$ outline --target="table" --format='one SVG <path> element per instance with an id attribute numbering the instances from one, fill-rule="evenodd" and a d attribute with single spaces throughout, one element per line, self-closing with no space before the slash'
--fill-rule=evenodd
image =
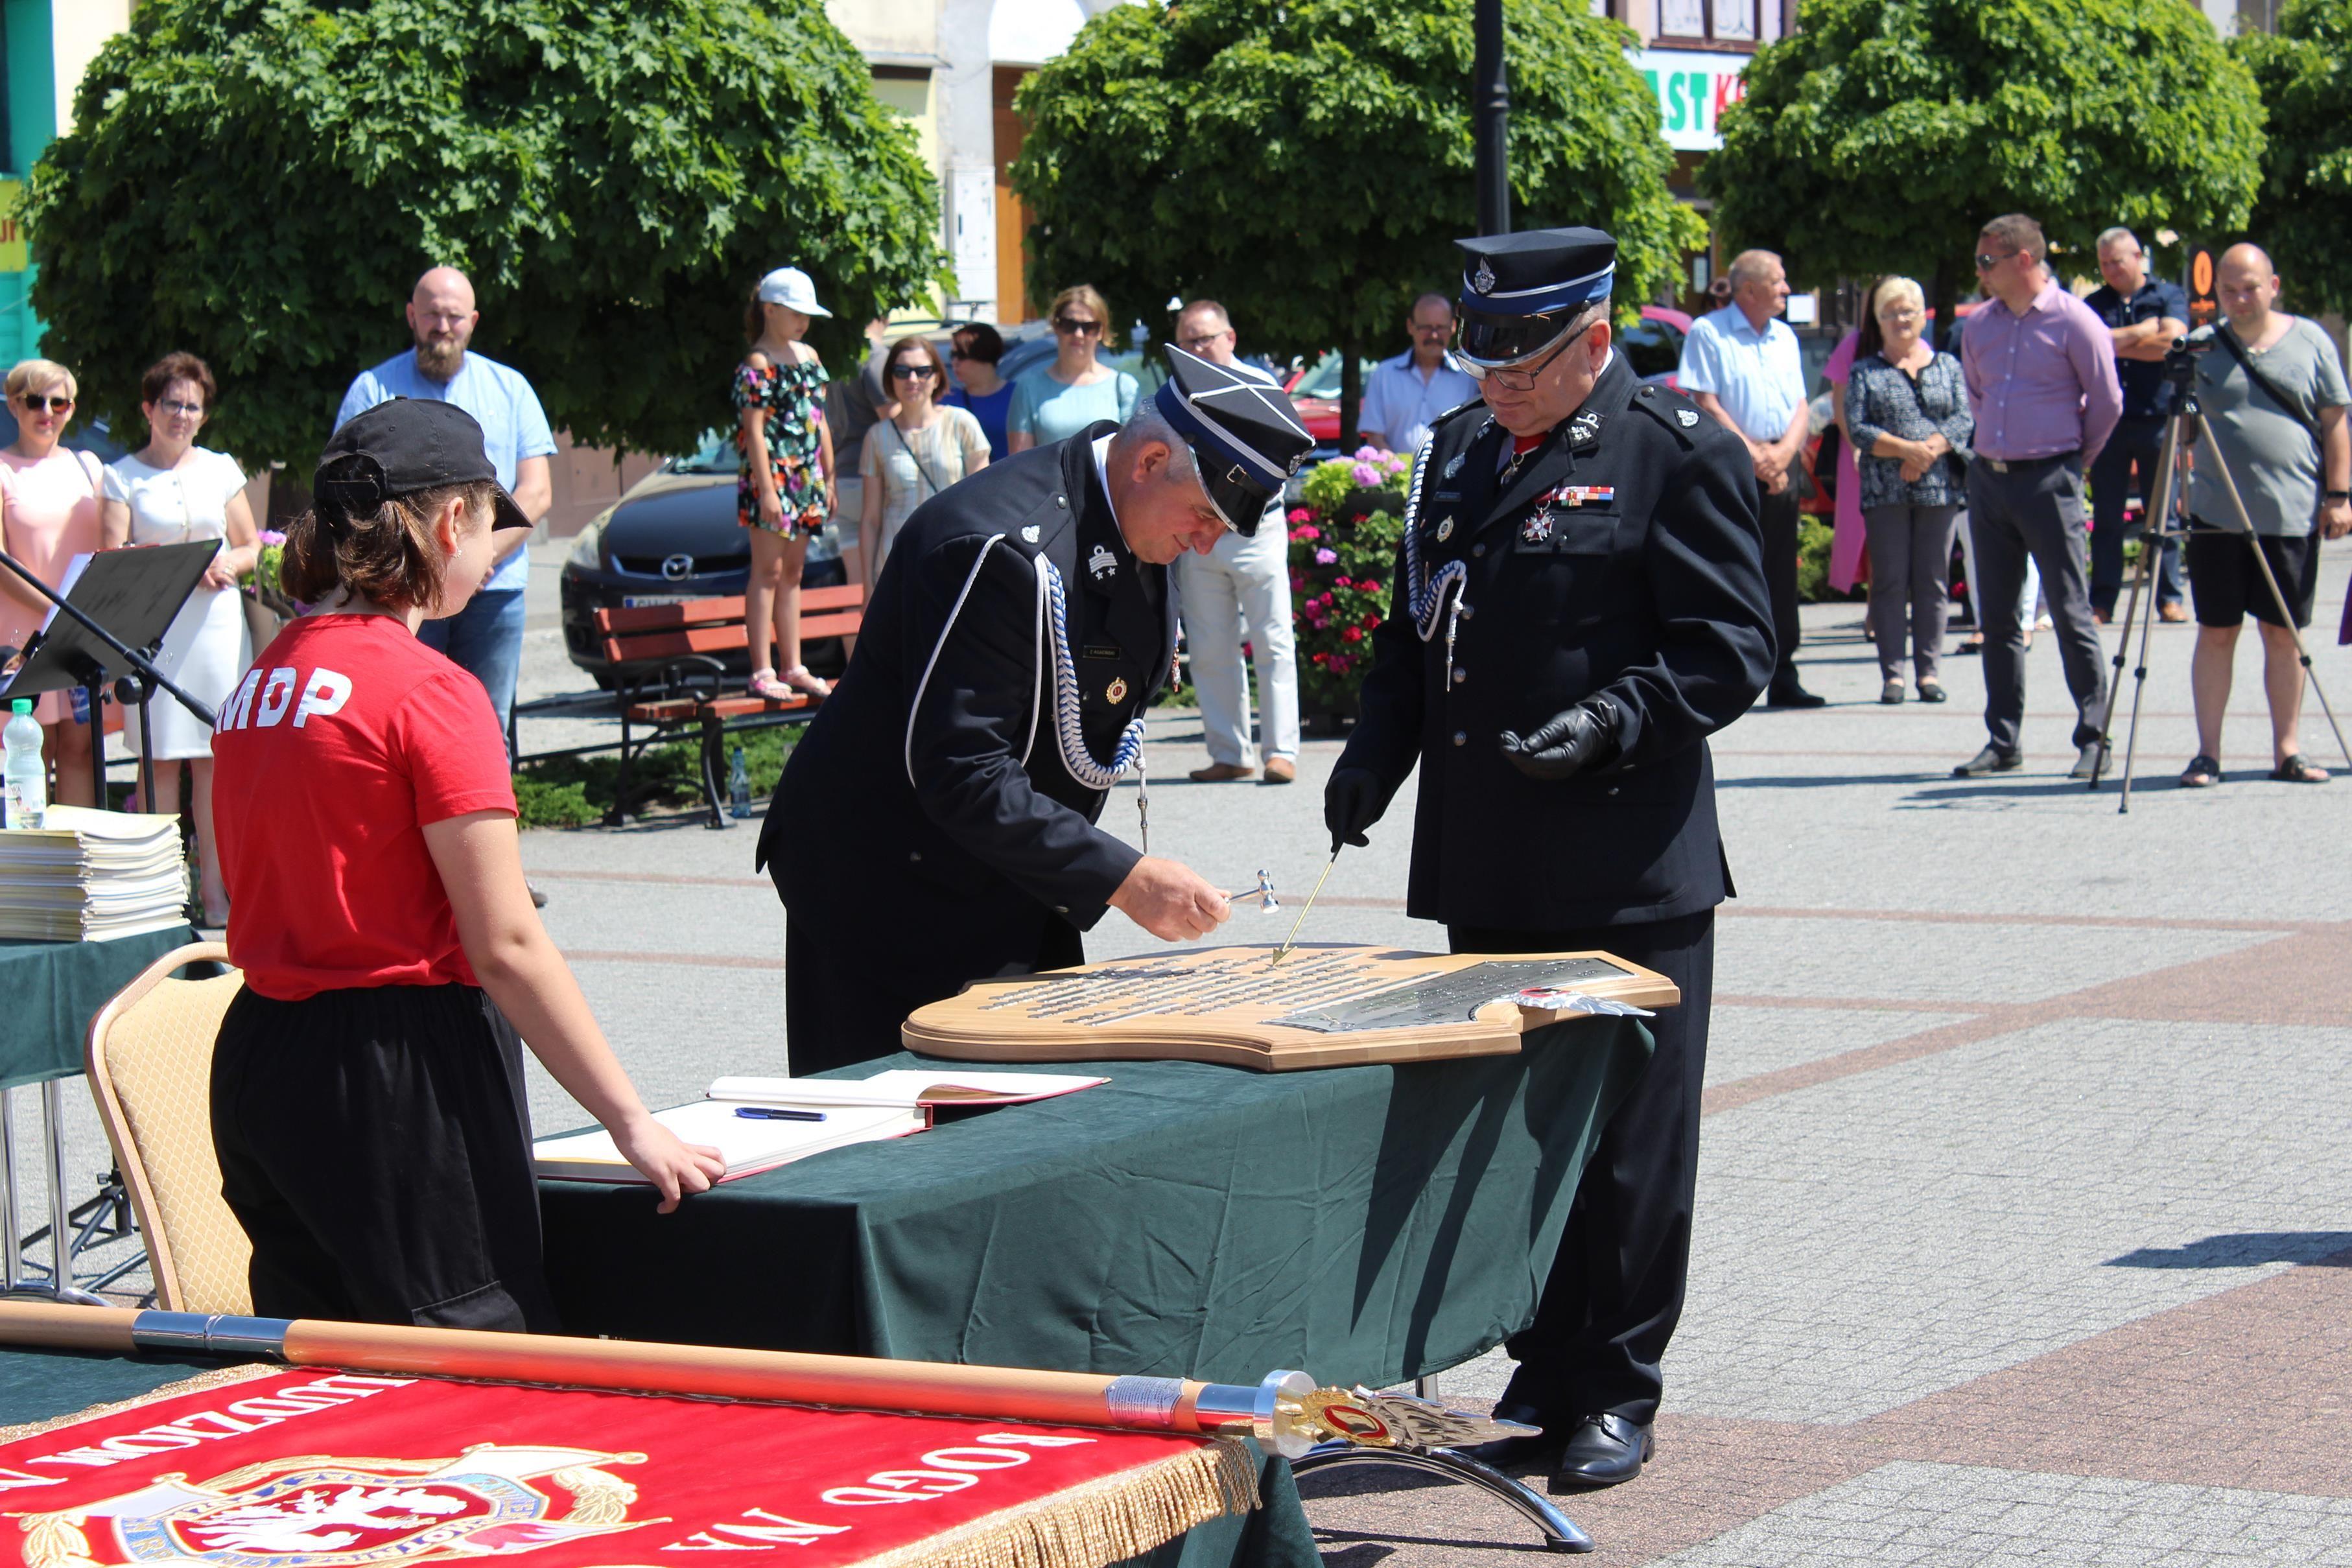
<path id="1" fill-rule="evenodd" d="M 0 1435 L 12 1427 L 73 1415 L 97 1405 L 135 1398 L 223 1364 L 219 1360 L 104 1354 L 0 1348 Z M 1262 1457 L 1259 1479 L 1264 1505 L 1250 1516 L 1214 1521 L 1169 1542 L 1125 1568 L 1317 1568 L 1319 1559 L 1286 1464 Z M 157 1456 L 147 1469 L 161 1470 L 173 1468 L 169 1454 Z"/>
<path id="2" fill-rule="evenodd" d="M 689 1198 L 675 1215 L 657 1216 L 646 1189 L 542 1183 L 548 1275 L 570 1333 L 1254 1384 L 1274 1368 L 1302 1368 L 1321 1383 L 1389 1386 L 1472 1359 L 1530 1322 L 1581 1172 L 1601 1126 L 1647 1061 L 1652 1041 L 1633 1019 L 1580 1018 L 1530 1033 L 1518 1055 L 1267 1074 L 1191 1061 L 1055 1064 L 1056 1071 L 1101 1073 L 1110 1083 L 1050 1101 L 974 1113 L 905 1140 L 839 1149 Z M 903 1054 L 841 1071 L 841 1077 L 925 1062 Z"/>
<path id="3" fill-rule="evenodd" d="M 161 956 L 196 940 L 194 930 L 182 925 L 161 932 L 95 942 L 0 941 L 0 992 L 11 1004 L 0 1012 L 0 1232 L 5 1258 L 0 1260 L 0 1282 L 12 1289 L 17 1285 L 21 1249 L 15 1183 L 14 1089 L 41 1084 L 53 1244 L 64 1245 L 68 1203 L 64 1187 L 58 1081 L 82 1072 L 85 1035 L 91 1019 L 110 998 Z M 58 1273 L 67 1273 L 60 1253 Z"/>

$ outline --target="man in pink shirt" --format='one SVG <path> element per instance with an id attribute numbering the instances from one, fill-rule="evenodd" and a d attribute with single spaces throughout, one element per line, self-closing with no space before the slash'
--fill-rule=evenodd
<path id="1" fill-rule="evenodd" d="M 2105 743 L 2095 716 L 2104 704 L 2103 653 L 2089 601 L 2084 560 L 2084 470 L 2114 432 L 2123 408 L 2111 336 L 2099 317 L 2058 283 L 2045 264 L 2047 246 L 2038 222 L 2021 214 L 1993 219 L 1980 233 L 1974 264 L 1988 303 L 1968 319 L 1960 353 L 1976 427 L 1968 482 L 1969 514 L 1983 619 L 1988 744 L 1953 772 L 1962 778 L 2014 770 L 2023 762 L 2019 734 L 2025 697 L 2023 627 L 2018 605 L 2029 558 L 2038 565 L 2078 719 L 2072 737 L 2080 755 L 2069 777 L 2090 779 Z"/>

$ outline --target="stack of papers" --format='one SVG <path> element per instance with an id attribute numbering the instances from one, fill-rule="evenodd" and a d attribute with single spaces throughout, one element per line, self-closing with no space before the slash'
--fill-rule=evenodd
<path id="1" fill-rule="evenodd" d="M 887 1070 L 861 1080 L 830 1078 L 720 1077 L 707 1091 L 710 1100 L 785 1106 L 878 1105 L 900 1106 L 992 1105 L 1021 1103 L 1059 1096 L 1109 1082 L 1097 1076 L 1017 1071 L 998 1071 L 926 1068 Z"/>
<path id="2" fill-rule="evenodd" d="M 716 1147 L 726 1163 L 721 1183 L 757 1174 L 828 1149 L 906 1135 L 928 1127 L 928 1114 L 913 1106 L 862 1106 L 828 1110 L 815 1120 L 772 1120 L 740 1115 L 738 1103 L 707 1100 L 656 1112 L 654 1116 L 686 1144 Z M 535 1173 L 542 1178 L 650 1186 L 645 1177 L 622 1156 L 611 1134 L 601 1129 L 537 1139 L 533 1147 Z"/>
<path id="3" fill-rule="evenodd" d="M 67 806 L 51 806 L 40 829 L 0 831 L 0 938 L 67 941 L 104 940 L 170 929 L 184 923 L 187 886 L 179 819 L 172 815 L 122 813 Z"/>

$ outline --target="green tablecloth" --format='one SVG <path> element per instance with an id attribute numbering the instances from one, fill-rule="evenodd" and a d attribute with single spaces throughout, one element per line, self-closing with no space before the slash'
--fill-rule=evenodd
<path id="1" fill-rule="evenodd" d="M 28 1351 L 0 1347 L 0 1428 L 70 1415 L 93 1406 L 134 1398 L 223 1364 L 216 1360 L 120 1356 L 68 1352 Z M 1261 1461 L 1260 1482 L 1265 1505 L 1245 1518 L 1223 1519 L 1201 1526 L 1132 1563 L 1131 1568 L 1317 1568 L 1319 1557 L 1287 1466 L 1277 1459 Z"/>
<path id="2" fill-rule="evenodd" d="M 0 994 L 7 1002 L 0 1010 L 0 1087 L 16 1087 L 82 1071 L 84 1038 L 90 1019 L 104 1003 L 157 957 L 196 938 L 190 927 L 179 926 L 167 931 L 98 942 L 0 942 Z"/>
<path id="3" fill-rule="evenodd" d="M 1648 1060 L 1649 1036 L 1633 1019 L 1581 1019 L 1543 1030 L 1516 1056 L 1269 1074 L 1184 1061 L 1055 1065 L 1109 1076 L 1111 1083 L 1055 1100 L 974 1114 L 904 1140 L 840 1149 L 690 1198 L 676 1214 L 657 1217 L 646 1189 L 542 1183 L 550 1281 L 572 1332 L 904 1358 L 1257 1383 L 1270 1369 L 1299 1367 L 1325 1383 L 1391 1385 L 1471 1359 L 1528 1322 L 1596 1134 Z M 901 1055 L 844 1074 L 916 1063 Z"/>

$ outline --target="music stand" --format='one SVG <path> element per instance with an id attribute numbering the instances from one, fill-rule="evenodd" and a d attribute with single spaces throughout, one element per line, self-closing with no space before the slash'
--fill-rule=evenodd
<path id="1" fill-rule="evenodd" d="M 209 727 L 216 723 L 215 711 L 161 672 L 151 657 L 222 545 L 218 540 L 103 551 L 93 555 L 68 593 L 60 595 L 3 549 L 0 565 L 30 584 L 57 608 L 48 624 L 28 640 L 13 677 L 0 685 L 0 701 L 79 686 L 87 695 L 92 734 L 92 766 L 96 801 L 102 810 L 107 802 L 105 747 L 101 705 L 106 685 L 118 678 L 135 677 L 143 717 L 150 695 L 158 688 L 168 693 Z M 152 791 L 152 742 L 149 726 L 142 722 L 142 786 Z"/>

